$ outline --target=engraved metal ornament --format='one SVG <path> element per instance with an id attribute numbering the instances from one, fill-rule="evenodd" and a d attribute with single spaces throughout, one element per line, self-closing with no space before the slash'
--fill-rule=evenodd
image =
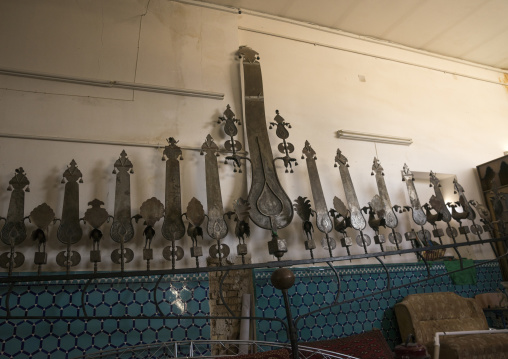
<path id="1" fill-rule="evenodd" d="M 140 215 L 144 220 L 147 226 L 153 227 L 157 221 L 159 221 L 164 215 L 164 206 L 161 201 L 154 197 L 153 197 L 145 201 L 144 201 L 140 208 Z"/>
<path id="2" fill-rule="evenodd" d="M 245 123 L 250 155 L 252 178 L 252 183 L 249 191 L 248 200 L 251 205 L 250 218 L 259 227 L 276 231 L 289 225 L 293 217 L 293 207 L 290 199 L 282 187 L 277 176 L 266 125 L 261 69 L 256 52 L 246 47 L 241 47 L 237 53 L 242 59 L 244 79 Z"/>
<path id="3" fill-rule="evenodd" d="M 368 211 L 369 216 L 367 221 L 369 225 L 375 232 L 377 237 L 379 234 L 379 227 L 385 225 L 384 219 L 385 211 L 384 205 L 380 197 L 376 194 L 370 202 L 368 207 L 363 208 L 364 212 Z"/>
<path id="4" fill-rule="evenodd" d="M 313 215 L 311 206 L 310 201 L 307 197 L 303 197 L 299 196 L 295 201 L 294 208 L 299 217 L 304 221 L 309 221 L 311 215 Z"/>
<path id="5" fill-rule="evenodd" d="M 471 232 L 476 235 L 481 235 L 483 232 L 483 230 L 481 226 L 477 224 L 473 224 L 475 225 L 471 225 Z"/>
<path id="6" fill-rule="evenodd" d="M 116 249 L 112 251 L 111 256 L 111 260 L 116 264 L 124 264 L 128 263 L 132 261 L 134 257 L 134 255 L 133 251 L 129 248 L 124 248 L 123 251 L 123 255 L 122 254 L 122 250 L 120 249 Z M 122 262 L 122 258 L 123 256 L 123 261 Z"/>
<path id="7" fill-rule="evenodd" d="M 5 269 L 12 269 L 20 267 L 24 262 L 25 260 L 23 253 L 19 252 L 5 252 L 0 255 L 0 267 L 1 267 Z M 11 257 L 12 254 L 12 259 Z"/>
<path id="8" fill-rule="evenodd" d="M 231 138 L 224 143 L 224 147 L 227 151 L 232 152 L 232 155 L 226 156 L 226 160 L 232 160 L 235 168 L 234 171 L 237 172 L 236 167 L 240 168 L 239 170 L 240 174 L 242 172 L 240 159 L 243 158 L 236 153 L 243 148 L 241 143 L 233 138 L 238 134 L 237 124 L 239 125 L 241 124 L 239 120 L 235 118 L 235 115 L 228 103 L 227 108 L 224 112 L 222 117 L 219 117 L 218 123 L 224 122 L 224 132 Z"/>
<path id="9" fill-rule="evenodd" d="M 285 155 L 282 157 L 277 157 L 276 160 L 282 160 L 286 169 L 286 173 L 290 172 L 293 173 L 293 162 L 295 166 L 298 165 L 295 158 L 292 157 L 288 154 L 294 152 L 294 145 L 286 141 L 289 136 L 289 133 L 286 127 L 291 128 L 291 126 L 289 123 L 285 122 L 284 118 L 280 115 L 278 110 L 276 110 L 276 115 L 274 119 L 275 122 L 270 122 L 270 130 L 274 125 L 276 129 L 276 135 L 284 141 L 278 145 L 278 149 L 280 153 Z"/>
<path id="10" fill-rule="evenodd" d="M 402 236 L 400 233 L 396 232 L 391 232 L 393 233 L 389 233 L 388 240 L 393 244 L 400 244 L 402 241 Z"/>
<path id="11" fill-rule="evenodd" d="M 15 174 L 9 182 L 9 190 L 13 190 L 12 191 L 9 203 L 8 211 L 4 226 L 0 232 L 0 235 L 2 242 L 8 245 L 15 245 L 19 244 L 25 240 L 27 236 L 26 229 L 24 222 L 25 187 L 28 192 L 29 179 L 28 180 L 22 167 L 15 170 Z"/>
<path id="12" fill-rule="evenodd" d="M 491 216 L 490 212 L 487 208 L 487 207 L 482 204 L 477 202 L 473 200 L 472 205 L 473 205 L 480 216 L 484 221 L 491 222 Z"/>
<path id="13" fill-rule="evenodd" d="M 337 151 L 335 159 L 336 165 L 338 164 L 341 177 L 350 213 L 350 217 L 351 225 L 354 229 L 359 230 L 363 230 L 366 225 L 365 217 L 364 219 L 356 194 L 349 171 L 348 167 L 349 167 L 347 158 L 343 155 L 339 148 Z"/>
<path id="14" fill-rule="evenodd" d="M 219 250 L 221 255 L 221 258 L 225 258 L 226 257 L 230 254 L 230 250 L 229 246 L 225 244 L 221 244 L 220 246 L 220 251 L 218 245 L 214 244 L 209 249 L 209 253 L 210 257 L 214 258 L 218 258 L 219 256 Z"/>
<path id="15" fill-rule="evenodd" d="M 456 228 L 450 226 L 446 228 L 446 233 L 448 237 L 453 238 L 457 237 L 458 236 L 458 232 Z"/>
<path id="16" fill-rule="evenodd" d="M 476 215 L 465 195 L 465 192 L 463 188 L 458 182 L 457 178 L 453 178 L 455 179 L 453 181 L 455 190 L 459 196 L 459 202 L 463 209 L 463 213 L 464 212 L 468 213 L 466 218 L 469 220 L 474 220 L 476 217 Z"/>
<path id="17" fill-rule="evenodd" d="M 349 211 L 347 207 L 342 200 L 335 196 L 333 200 L 333 203 L 335 211 L 341 215 L 342 217 L 346 217 L 349 215 Z"/>
<path id="18" fill-rule="evenodd" d="M 237 200 L 233 202 L 233 208 L 235 213 L 237 217 L 240 221 L 247 221 L 249 218 L 250 205 L 248 201 L 242 198 L 238 198 Z"/>
<path id="19" fill-rule="evenodd" d="M 430 243 L 431 239 L 431 235 L 430 231 L 425 229 L 426 230 L 421 230 L 417 232 L 417 236 L 419 240 L 423 243 L 427 245 Z"/>
<path id="20" fill-rule="evenodd" d="M 370 203 L 369 203 L 372 209 L 378 218 L 385 218 L 386 213 L 386 209 L 383 201 L 379 195 L 375 195 L 372 199 Z"/>
<path id="21" fill-rule="evenodd" d="M 205 218 L 205 215 L 203 206 L 199 200 L 194 197 L 189 201 L 186 212 L 186 215 L 187 219 L 196 227 L 200 227 L 203 222 Z"/>
<path id="22" fill-rule="evenodd" d="M 337 244 L 336 245 L 336 240 L 330 237 L 323 237 L 321 240 L 321 246 L 326 250 L 333 250 L 336 248 Z"/>
<path id="23" fill-rule="evenodd" d="M 384 218 L 386 226 L 390 228 L 394 228 L 398 225 L 398 220 L 392 208 L 392 206 L 386 185 L 384 178 L 383 168 L 378 160 L 375 156 L 373 162 L 372 170 L 375 176 L 379 194 L 383 204 L 385 212 Z"/>
<path id="24" fill-rule="evenodd" d="M 56 260 L 57 264 L 61 266 L 62 267 L 71 267 L 75 266 L 80 263 L 81 259 L 81 258 L 80 254 L 76 251 L 62 251 L 57 254 Z"/>
<path id="25" fill-rule="evenodd" d="M 431 171 L 429 175 L 430 177 L 430 182 L 434 189 L 435 194 L 434 198 L 429 201 L 435 210 L 439 212 L 442 216 L 442 220 L 447 223 L 451 221 L 452 217 L 450 212 L 445 204 L 444 199 L 440 187 L 441 187 L 439 179 L 436 177 L 435 173 Z M 439 202 L 439 205 L 436 204 Z"/>
<path id="26" fill-rule="evenodd" d="M 39 228 L 44 230 L 48 227 L 50 223 L 54 221 L 55 217 L 55 214 L 52 208 L 48 204 L 44 203 L 33 209 L 29 216 L 32 223 L 36 225 Z"/>
<path id="27" fill-rule="evenodd" d="M 123 150 L 114 165 L 115 169 L 112 173 L 116 173 L 115 200 L 113 222 L 110 231 L 111 238 L 116 242 L 129 242 L 134 236 L 134 228 L 132 224 L 131 213 L 130 177 L 130 174 L 133 173 L 133 165 L 127 157 L 127 153 Z"/>
<path id="28" fill-rule="evenodd" d="M 361 247 L 364 247 L 364 243 L 366 248 L 367 247 L 372 243 L 372 241 L 369 235 L 365 234 L 359 234 L 358 236 L 357 234 L 356 241 L 357 245 Z"/>
<path id="29" fill-rule="evenodd" d="M 163 249 L 163 256 L 166 260 L 171 261 L 173 257 L 173 251 L 171 246 L 168 246 Z M 182 259 L 184 255 L 184 251 L 182 247 L 178 246 L 175 246 L 175 259 L 178 261 Z"/>
<path id="30" fill-rule="evenodd" d="M 418 225 L 423 226 L 427 222 L 427 218 L 425 213 L 420 203 L 416 189 L 414 183 L 414 177 L 406 163 L 404 165 L 402 172 L 402 179 L 406 182 L 407 190 L 411 206 L 412 212 L 413 221 Z"/>
<path id="31" fill-rule="evenodd" d="M 316 153 L 313 149 L 308 141 L 306 141 L 305 146 L 302 151 L 303 155 L 306 157 L 306 161 L 314 204 L 316 215 L 316 225 L 319 230 L 324 233 L 328 233 L 332 231 L 333 227 L 332 221 L 329 215 L 319 175 L 316 164 Z"/>
<path id="32" fill-rule="evenodd" d="M 80 225 L 79 210 L 79 189 L 78 180 L 82 183 L 82 172 L 77 168 L 77 164 L 73 159 L 64 173 L 62 177 L 68 181 L 65 184 L 65 188 L 61 222 L 57 232 L 57 237 L 60 242 L 68 244 L 73 244 L 79 241 L 82 236 L 82 229 Z M 69 263 L 75 263 L 75 256 L 69 260 Z"/>
<path id="33" fill-rule="evenodd" d="M 213 139 L 209 133 L 201 148 L 202 154 L 205 155 L 206 190 L 207 197 L 208 217 L 207 232 L 210 237 L 217 240 L 223 238 L 227 235 L 228 229 L 227 225 L 224 219 L 224 214 L 217 159 L 218 147 L 213 140 Z"/>
<path id="34" fill-rule="evenodd" d="M 299 196 L 295 201 L 294 208 L 299 217 L 303 220 L 303 230 L 307 237 L 307 239 L 312 239 L 313 226 L 311 222 L 309 221 L 311 216 L 313 216 L 313 212 L 311 206 L 310 201 L 307 197 L 303 197 Z"/>
<path id="35" fill-rule="evenodd" d="M 250 236 L 249 213 L 250 209 L 250 205 L 247 201 L 242 198 L 238 198 L 237 200 L 233 202 L 233 208 L 236 216 L 235 221 L 236 221 L 235 232 L 235 236 L 241 241 L 245 242 L 245 238 Z M 242 246 L 242 252 L 246 252 L 246 246 L 244 249 Z"/>
<path id="36" fill-rule="evenodd" d="M 181 200 L 180 169 L 179 160 L 183 160 L 182 152 L 175 139 L 171 137 L 167 139 L 168 143 L 163 153 L 163 159 L 166 159 L 166 174 L 165 197 L 165 210 L 164 221 L 161 230 L 163 237 L 168 240 L 172 241 L 181 239 L 185 234 L 185 226 L 182 219 Z"/>
<path id="37" fill-rule="evenodd" d="M 87 204 L 92 207 L 87 210 L 84 215 L 84 220 L 90 224 L 94 228 L 98 228 L 108 220 L 109 216 L 108 212 L 103 208 L 100 207 L 105 203 L 97 199 L 94 199 Z"/>

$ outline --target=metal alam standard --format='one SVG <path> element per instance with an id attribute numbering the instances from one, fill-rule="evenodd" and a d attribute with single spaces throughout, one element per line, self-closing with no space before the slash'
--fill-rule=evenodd
<path id="1" fill-rule="evenodd" d="M 314 206 L 307 197 L 298 197 L 292 202 L 279 181 L 274 161 L 282 160 L 287 174 L 299 163 L 292 156 L 296 148 L 288 141 L 291 125 L 278 113 L 267 129 L 261 70 L 258 54 L 250 48 L 241 47 L 238 52 L 244 79 L 245 124 L 250 156 L 241 156 L 242 144 L 235 139 L 240 123 L 229 106 L 218 120 L 229 139 L 223 144 L 227 154 L 225 162 L 231 164 L 234 172 L 242 172 L 245 162 L 249 162 L 252 176 L 251 186 L 247 198 L 238 198 L 233 205 L 233 211 L 225 211 L 222 201 L 218 167 L 219 147 L 208 134 L 200 150 L 205 157 L 206 188 L 208 214 L 197 198 L 192 198 L 182 214 L 180 162 L 183 158 L 177 139 L 168 137 L 162 160 L 166 162 L 165 196 L 164 205 L 158 198 L 150 198 L 141 205 L 138 215 L 132 215 L 130 192 L 130 179 L 134 167 L 124 150 L 114 165 L 113 173 L 116 177 L 115 205 L 111 216 L 98 198 L 91 200 L 83 218 L 79 217 L 79 185 L 84 179 L 74 159 L 63 173 L 62 181 L 65 185 L 62 214 L 60 220 L 46 203 L 39 205 L 25 218 L 24 204 L 25 192 L 29 192 L 29 181 L 22 167 L 17 169 L 7 188 L 12 192 L 0 239 L 10 250 L 0 254 L 0 266 L 8 272 L 0 278 L 0 283 L 8 284 L 5 300 L 6 319 L 42 318 L 26 316 L 17 318 L 10 313 L 9 298 L 16 283 L 86 279 L 86 284 L 82 288 L 82 316 L 43 317 L 47 320 L 66 319 L 134 319 L 127 315 L 118 317 L 88 317 L 85 306 L 86 290 L 93 280 L 101 278 L 121 278 L 137 276 L 159 276 L 153 298 L 158 312 L 152 316 L 139 316 L 139 318 L 181 319 L 220 319 L 225 317 L 169 316 L 162 312 L 156 299 L 157 287 L 165 275 L 172 274 L 222 271 L 223 275 L 220 284 L 221 299 L 233 318 L 239 318 L 229 308 L 222 295 L 222 283 L 232 269 L 279 268 L 273 273 L 272 284 L 283 292 L 288 319 L 249 317 L 258 320 L 277 320 L 288 330 L 294 356 L 297 355 L 297 322 L 313 312 L 292 319 L 287 291 L 294 285 L 294 275 L 288 267 L 297 265 L 327 263 L 341 280 L 331 263 L 362 258 L 376 258 L 388 274 L 386 289 L 369 295 L 375 295 L 398 288 L 392 287 L 388 270 L 381 258 L 386 256 L 414 253 L 427 267 L 428 276 L 425 280 L 433 279 L 427 261 L 429 254 L 442 252 L 452 247 L 461 260 L 460 246 L 490 243 L 497 259 L 507 254 L 496 252 L 493 242 L 508 240 L 504 222 L 492 222 L 488 209 L 475 201 L 468 201 L 460 184 L 455 179 L 454 186 L 460 201 L 445 204 L 438 178 L 430 171 L 430 183 L 436 193 L 422 206 L 415 187 L 413 175 L 406 164 L 402 170 L 402 180 L 406 182 L 410 206 L 392 205 L 385 183 L 383 169 L 378 159 L 374 158 L 372 170 L 379 191 L 366 206 L 360 207 L 349 171 L 348 159 L 338 148 L 335 159 L 346 195 L 346 202 L 335 196 L 331 210 L 327 205 L 316 166 L 317 154 L 307 140 L 302 149 L 302 159 L 306 161 Z M 282 260 L 288 249 L 286 240 L 279 237 L 278 231 L 293 222 L 294 210 L 301 219 L 305 239 L 302 245 L 309 253 L 309 260 Z M 272 262 L 245 264 L 251 223 L 269 231 L 268 252 L 278 259 Z M 49 226 L 59 221 L 57 237 L 67 248 L 52 259 L 64 270 L 66 274 L 41 274 L 48 261 L 46 246 Z M 15 247 L 27 238 L 26 219 L 37 227 L 31 234 L 34 244 L 33 261 L 38 269 L 37 275 L 20 275 L 14 271 L 27 260 Z M 144 220 L 145 243 L 142 253 L 147 269 L 126 271 L 125 267 L 139 252 L 127 247 L 134 234 L 133 221 Z M 171 269 L 150 270 L 150 262 L 153 258 L 152 242 L 156 234 L 154 226 L 163 217 L 162 236 L 169 242 L 161 254 L 171 265 Z M 73 272 L 71 268 L 80 263 L 82 255 L 72 247 L 83 238 L 83 225 L 90 226 L 90 261 L 93 265 L 93 273 Z M 119 271 L 99 272 L 100 263 L 109 256 L 101 252 L 100 245 L 105 239 L 100 227 L 112 218 L 109 238 L 119 245 L 109 254 L 110 260 L 121 267 Z M 229 232 L 227 217 L 235 221 L 234 233 L 238 239 L 236 252 L 242 259 L 242 264 L 229 266 L 225 260 L 232 250 L 222 242 Z M 417 227 L 403 235 L 411 244 L 411 249 L 402 250 L 400 244 L 404 238 L 397 230 L 398 214 L 410 213 Z M 218 266 L 199 268 L 199 257 L 203 256 L 202 245 L 204 230 L 215 242 L 209 249 L 210 256 L 218 260 Z M 193 243 L 187 252 L 196 262 L 195 268 L 176 268 L 176 263 L 186 255 L 186 250 L 177 244 L 187 234 Z M 324 237 L 320 244 L 329 253 L 327 258 L 314 258 L 313 221 Z M 278 145 L 279 157 L 274 158 L 267 130 L 273 128 L 282 142 Z M 379 231 L 380 227 L 389 227 L 388 241 L 396 246 L 396 251 L 385 251 L 386 238 Z M 495 191 L 493 208 L 503 210 L 504 199 Z M 446 223 L 446 235 L 453 240 L 450 244 L 443 244 L 444 231 L 436 226 L 439 221 Z M 363 254 L 350 255 L 350 247 L 355 244 L 363 248 Z M 364 231 L 367 223 L 375 233 L 374 242 Z M 341 304 L 338 293 L 333 305 L 318 309 L 325 310 Z M 333 230 L 338 231 L 338 242 L 330 236 Z M 347 232 L 348 227 L 350 232 L 357 231 L 356 238 L 351 238 Z M 451 225 L 452 219 L 458 223 L 459 231 Z M 432 232 L 424 227 L 428 221 L 432 226 Z M 491 239 L 482 238 L 483 232 L 488 232 Z M 465 242 L 457 242 L 458 236 L 465 236 Z M 463 223 L 466 219 L 473 223 L 469 227 Z M 501 237 L 495 238 L 494 225 Z"/>

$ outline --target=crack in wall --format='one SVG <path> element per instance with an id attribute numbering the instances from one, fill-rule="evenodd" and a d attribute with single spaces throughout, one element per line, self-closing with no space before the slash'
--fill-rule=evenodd
<path id="1" fill-rule="evenodd" d="M 152 0 L 148 0 L 146 5 L 145 12 L 141 14 L 140 13 L 139 26 L 138 32 L 137 51 L 135 65 L 133 82 L 136 82 L 139 56 L 140 41 L 141 37 L 142 25 L 142 21 L 143 17 L 147 15 L 151 1 Z"/>

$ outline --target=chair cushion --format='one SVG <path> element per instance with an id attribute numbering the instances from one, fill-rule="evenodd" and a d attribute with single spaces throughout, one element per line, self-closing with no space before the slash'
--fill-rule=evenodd
<path id="1" fill-rule="evenodd" d="M 490 334 L 478 334 L 466 335 L 448 336 L 440 337 L 441 348 L 440 349 L 440 358 L 447 359 L 508 359 L 508 333 Z"/>

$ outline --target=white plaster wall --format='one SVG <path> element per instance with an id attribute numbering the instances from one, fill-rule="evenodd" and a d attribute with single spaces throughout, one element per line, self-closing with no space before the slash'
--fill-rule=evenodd
<path id="1" fill-rule="evenodd" d="M 405 184 L 401 180 L 401 169 L 406 162 L 412 171 L 427 173 L 431 170 L 449 177 L 443 184 L 446 200 L 458 200 L 453 191 L 450 174 L 455 175 L 463 186 L 469 199 L 483 200 L 477 182 L 475 166 L 502 155 L 508 144 L 505 134 L 507 129 L 508 93 L 506 87 L 465 77 L 450 75 L 445 71 L 456 72 L 497 82 L 501 75 L 496 72 L 381 45 L 289 23 L 248 15 L 241 15 L 239 36 L 240 44 L 250 46 L 260 54 L 263 73 L 266 111 L 273 114 L 277 108 L 286 120 L 292 124 L 290 140 L 298 150 L 298 158 L 305 141 L 309 141 L 317 153 L 319 171 L 328 206 L 331 207 L 333 196 L 345 199 L 338 169 L 333 167 L 336 151 L 338 147 L 349 160 L 351 175 L 360 204 L 365 205 L 377 192 L 375 178 L 370 176 L 373 157 L 378 156 L 384 169 L 386 183 L 393 204 L 407 205 L 408 201 Z M 414 143 L 408 147 L 337 139 L 336 131 L 341 129 L 413 138 Z M 281 181 L 292 199 L 301 195 L 312 198 L 305 165 L 296 168 L 294 175 L 280 175 Z M 461 249 L 461 255 L 476 258 L 487 258 L 492 255 L 489 246 L 476 246 L 470 249 Z M 428 201 L 433 192 L 428 186 L 428 174 L 415 182 L 422 204 Z M 290 242 L 302 242 L 299 226 L 295 225 L 284 231 Z M 408 214 L 399 215 L 399 230 L 402 234 L 413 226 Z M 414 259 L 413 255 L 386 258 L 388 262 Z M 363 253 L 363 249 L 354 245 L 352 253 Z M 404 241 L 402 246 L 410 249 L 410 243 Z M 360 75 L 365 77 L 365 82 L 358 81 Z M 273 133 L 272 142 L 277 145 L 277 140 Z M 442 71 L 427 69 L 439 67 Z M 465 241 L 463 235 L 457 240 Z M 301 223 L 298 217 L 294 222 Z"/>
<path id="2" fill-rule="evenodd" d="M 228 103 L 241 119 L 241 98 L 238 61 L 234 55 L 239 45 L 248 45 L 260 53 L 262 65 L 266 111 L 270 121 L 277 108 L 292 126 L 289 140 L 296 147 L 295 156 L 299 158 L 306 139 L 317 152 L 320 175 L 329 208 L 335 195 L 345 200 L 338 170 L 332 166 L 338 146 L 349 159 L 350 170 L 360 203 L 365 205 L 376 192 L 375 181 L 370 175 L 373 156 L 379 155 L 393 204 L 408 204 L 405 185 L 400 180 L 400 171 L 406 162 L 413 171 L 456 174 L 469 198 L 481 199 L 474 170 L 475 166 L 502 155 L 507 148 L 505 115 L 508 111 L 508 93 L 503 86 L 445 73 L 453 71 L 497 81 L 498 73 L 314 29 L 251 15 L 243 15 L 165 0 L 92 1 L 0 1 L 0 66 L 4 67 L 108 80 L 125 81 L 225 93 L 224 101 L 74 85 L 4 76 L 0 76 L 0 133 L 6 133 L 162 144 L 171 136 L 179 140 L 182 146 L 199 148 L 209 132 L 221 146 L 226 138 L 216 120 Z M 23 166 L 31 182 L 31 192 L 26 195 L 25 214 L 44 201 L 61 217 L 63 186 L 59 181 L 67 165 L 74 157 L 83 173 L 85 182 L 80 187 L 80 209 L 85 212 L 89 201 L 96 197 L 104 201 L 106 209 L 112 214 L 114 206 L 114 185 L 113 164 L 124 147 L 0 138 L 0 214 L 6 216 L 10 193 L 5 190 L 15 168 Z M 125 146 L 136 173 L 131 177 L 133 215 L 145 199 L 155 196 L 164 202 L 165 165 L 160 161 L 162 150 Z M 194 195 L 206 207 L 204 160 L 197 151 L 186 150 L 181 164 L 183 210 Z M 335 134 L 339 128 L 413 138 L 414 144 L 408 147 L 339 140 Z M 222 197 L 226 210 L 230 210 L 232 201 L 247 192 L 244 178 L 220 162 Z M 301 196 L 312 197 L 304 160 L 293 174 L 286 175 L 280 167 L 279 176 L 291 199 Z M 289 241 L 289 259 L 307 258 L 300 219 L 295 215 L 294 223 L 279 233 Z M 248 246 L 254 262 L 271 260 L 267 250 L 268 231 L 254 229 Z M 135 263 L 128 268 L 143 267 L 141 256 L 143 226 L 139 223 L 136 236 L 129 245 L 136 253 Z M 65 247 L 57 242 L 55 225 L 51 230 L 48 269 L 58 270 L 53 258 Z M 87 253 L 91 245 L 86 234 L 77 246 L 84 257 L 77 269 L 90 270 Z M 22 270 L 34 270 L 32 253 L 34 245 L 29 238 L 20 247 L 27 258 Z M 115 269 L 108 258 L 114 246 L 106 234 L 104 242 L 102 270 Z M 416 186 L 423 203 L 433 194 L 426 181 L 417 181 Z M 186 257 L 178 266 L 192 266 L 194 261 L 189 255 L 190 238 L 181 240 Z M 403 233 L 411 227 L 409 215 L 399 216 L 399 231 Z M 483 246 L 474 249 L 474 258 L 492 257 L 490 249 Z M 152 268 L 168 267 L 157 251 Z M 414 255 L 386 259 L 392 261 L 414 261 Z M 153 247 L 163 248 L 165 240 L 158 234 Z M 236 239 L 228 235 L 226 241 L 236 253 Z M 271 143 L 274 154 L 279 141 L 271 131 Z M 437 71 L 405 64 L 401 61 L 444 70 Z M 206 236 L 203 244 L 205 255 L 211 242 Z M 450 185 L 444 185 L 451 199 L 455 199 Z M 351 253 L 363 253 L 362 249 L 354 245 Z M 381 60 L 375 56 L 393 58 L 398 61 Z M 318 248 L 316 256 L 325 255 L 325 251 Z M 366 82 L 359 82 L 358 75 L 365 76 Z M 336 48 L 345 48 L 356 52 L 343 51 Z M 342 248 L 334 253 L 346 254 Z M 315 233 L 318 243 L 322 234 Z M 102 231 L 109 232 L 107 223 Z"/>

